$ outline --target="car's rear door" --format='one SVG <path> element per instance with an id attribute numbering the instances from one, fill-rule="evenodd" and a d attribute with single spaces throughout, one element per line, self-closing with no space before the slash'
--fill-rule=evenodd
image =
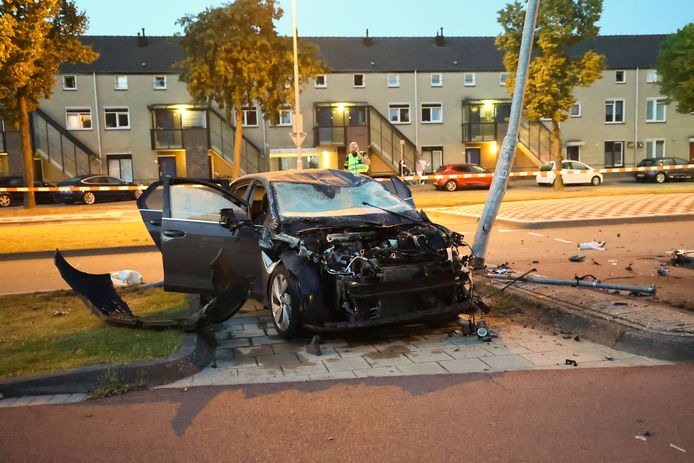
<path id="1" fill-rule="evenodd" d="M 219 253 L 223 252 L 227 261 L 233 264 L 236 271 L 246 271 L 248 264 L 243 257 L 250 255 L 248 251 L 239 247 L 257 246 L 258 239 L 253 239 L 256 230 L 251 226 L 241 226 L 231 230 L 219 224 L 220 209 L 232 209 L 237 220 L 248 220 L 245 203 L 228 191 L 208 182 L 183 179 L 164 179 L 163 212 L 161 230 L 161 249 L 163 257 L 164 277 L 164 286 L 167 290 L 198 293 L 212 293 L 212 263 Z"/>

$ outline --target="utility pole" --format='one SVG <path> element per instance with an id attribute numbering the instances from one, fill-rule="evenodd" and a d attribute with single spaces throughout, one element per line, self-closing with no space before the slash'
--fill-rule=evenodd
<path id="1" fill-rule="evenodd" d="M 512 165 L 518 138 L 518 130 L 522 112 L 524 92 L 527 80 L 527 73 L 532 49 L 535 27 L 539 5 L 539 0 L 528 0 L 520 50 L 518 66 L 516 72 L 516 78 L 507 133 L 504 139 L 487 200 L 480 218 L 472 247 L 473 257 L 473 268 L 480 269 L 484 267 L 486 250 L 490 233 L 508 184 L 509 174 Z"/>
<path id="2" fill-rule="evenodd" d="M 298 66 L 298 52 L 296 14 L 296 0 L 292 0 L 293 18 L 293 40 L 294 80 L 295 104 L 292 122 L 292 132 L 290 136 L 296 147 L 297 155 L 297 161 L 296 170 L 302 170 L 303 166 L 301 147 L 306 135 L 303 129 L 303 118 L 300 109 L 299 73 Z"/>

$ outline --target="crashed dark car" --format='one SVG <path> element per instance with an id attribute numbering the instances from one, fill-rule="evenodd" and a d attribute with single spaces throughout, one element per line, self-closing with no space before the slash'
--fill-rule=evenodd
<path id="1" fill-rule="evenodd" d="M 467 264 L 467 256 L 459 253 L 458 247 L 463 245 L 462 236 L 430 221 L 424 214 L 370 178 L 336 170 L 306 170 L 289 172 L 270 172 L 244 176 L 224 189 L 210 182 L 178 178 L 166 178 L 151 185 L 137 201 L 149 233 L 163 254 L 164 288 L 168 290 L 202 294 L 203 298 L 214 296 L 212 263 L 221 255 L 233 273 L 251 282 L 248 294 L 271 310 L 276 329 L 282 336 L 293 337 L 305 328 L 316 331 L 346 329 L 454 317 L 463 312 L 474 312 L 477 308 Z M 408 188 L 394 176 L 402 195 L 411 196 Z"/>

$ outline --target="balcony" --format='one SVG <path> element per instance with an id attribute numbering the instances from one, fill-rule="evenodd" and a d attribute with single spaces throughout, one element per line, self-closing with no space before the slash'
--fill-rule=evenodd
<path id="1" fill-rule="evenodd" d="M 477 142 L 500 141 L 505 137 L 508 127 L 508 122 L 480 122 L 478 123 L 466 123 L 462 124 L 462 142 Z"/>
<path id="2" fill-rule="evenodd" d="M 157 129 L 151 129 L 151 146 L 153 150 L 160 150 L 183 149 L 182 136 L 182 129 L 163 129 L 159 128 Z"/>

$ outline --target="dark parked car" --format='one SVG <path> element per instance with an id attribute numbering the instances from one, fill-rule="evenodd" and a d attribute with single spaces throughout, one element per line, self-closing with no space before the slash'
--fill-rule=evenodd
<path id="1" fill-rule="evenodd" d="M 658 183 L 663 183 L 666 181 L 677 179 L 690 179 L 694 178 L 694 169 L 688 168 L 689 169 L 666 170 L 659 170 L 636 172 L 635 175 L 636 182 L 652 181 Z M 686 159 L 671 157 L 664 157 L 662 158 L 647 158 L 640 161 L 637 167 L 673 166 L 684 165 L 691 164 Z"/>
<path id="2" fill-rule="evenodd" d="M 110 187 L 101 191 L 63 191 L 59 192 L 55 195 L 56 201 L 71 204 L 69 203 L 81 202 L 88 205 L 94 204 L 96 202 L 136 199 L 140 196 L 142 190 L 130 190 L 126 189 L 120 190 L 114 189 L 118 187 L 139 186 L 139 184 L 134 182 L 127 182 L 118 178 L 97 174 L 72 177 L 60 183 L 57 186 L 87 187 Z"/>
<path id="3" fill-rule="evenodd" d="M 8 207 L 12 205 L 19 205 L 23 204 L 25 192 L 0 192 L 0 207 Z M 26 186 L 23 177 L 19 176 L 8 176 L 6 177 L 0 177 L 0 187 L 6 188 L 11 187 L 22 187 Z M 49 192 L 35 192 L 35 201 L 40 204 L 53 203 L 54 201 L 53 193 Z M 34 183 L 35 187 L 47 187 L 54 186 L 56 185 L 36 180 Z"/>
<path id="4" fill-rule="evenodd" d="M 434 180 L 434 187 L 438 190 L 456 191 L 457 189 L 467 187 L 481 187 L 490 188 L 492 177 L 488 177 L 452 178 L 445 178 Z M 462 163 L 458 164 L 448 164 L 440 166 L 434 174 L 438 175 L 482 174 L 489 172 L 486 169 L 478 165 L 470 163 Z"/>
<path id="5" fill-rule="evenodd" d="M 152 184 L 138 200 L 138 207 L 149 232 L 163 255 L 164 289 L 214 296 L 219 284 L 211 265 L 223 258 L 238 281 L 249 281 L 249 296 L 271 309 L 275 327 L 282 336 L 293 337 L 305 328 L 316 331 L 345 329 L 455 317 L 458 313 L 475 311 L 477 306 L 467 265 L 468 256 L 459 254 L 463 236 L 429 221 L 426 216 L 371 178 L 337 170 L 306 170 L 290 172 L 270 172 L 244 176 L 232 183 L 227 191 L 211 182 L 167 177 Z M 393 182 L 403 197 L 411 196 L 408 188 L 394 177 Z"/>

